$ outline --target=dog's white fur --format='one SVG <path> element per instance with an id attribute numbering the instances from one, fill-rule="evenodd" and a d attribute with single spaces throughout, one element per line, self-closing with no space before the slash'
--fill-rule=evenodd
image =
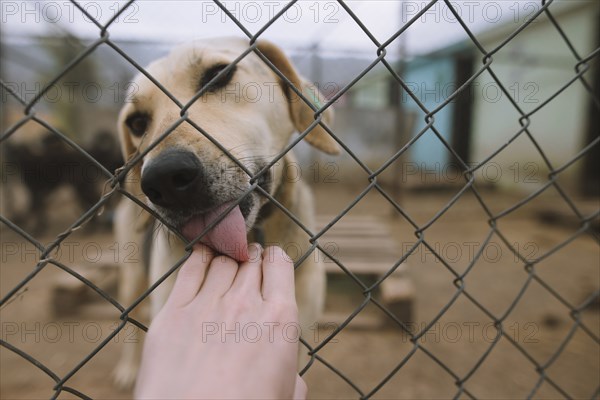
<path id="1" fill-rule="evenodd" d="M 255 52 L 251 52 L 237 64 L 235 74 L 226 88 L 199 98 L 188 110 L 189 118 L 208 133 L 255 174 L 263 162 L 268 162 L 286 146 L 295 131 L 303 132 L 314 120 L 314 111 L 289 88 Z M 118 207 L 115 219 L 115 233 L 119 243 L 134 243 L 142 250 L 148 226 L 154 230 L 148 277 L 142 259 L 122 263 L 119 288 L 120 303 L 127 308 L 153 283 L 162 277 L 184 254 L 184 243 L 168 234 L 166 229 L 157 229 L 158 223 L 131 200 L 124 198 Z M 184 105 L 198 91 L 198 84 L 203 73 L 216 63 L 230 63 L 249 47 L 242 39 L 221 38 L 197 41 L 178 47 L 169 55 L 148 65 L 147 71 Z M 123 108 L 119 120 L 120 138 L 126 160 L 149 146 L 180 117 L 180 108 L 146 77 L 140 74 L 135 80 L 137 91 Z M 125 185 L 127 191 L 152 206 L 140 189 L 140 176 L 144 165 L 167 149 L 184 148 L 196 154 L 201 162 L 210 165 L 223 165 L 239 172 L 239 168 L 212 143 L 185 121 L 154 148 L 132 169 Z M 316 321 L 324 303 L 325 275 L 318 253 L 312 253 L 296 271 L 296 295 L 303 332 L 308 333 L 308 327 Z M 312 230 L 314 214 L 311 194 L 303 183 L 284 178 L 285 167 L 296 161 L 289 152 L 271 170 L 270 193 L 305 225 Z M 307 234 L 276 208 L 261 223 L 266 244 L 274 244 L 293 249 L 292 257 L 297 258 L 310 248 Z M 258 42 L 257 49 L 309 99 L 319 106 L 324 103 L 321 95 L 300 78 L 286 56 L 275 46 L 267 42 Z M 141 344 L 125 344 L 120 362 L 115 370 L 116 383 L 122 387 L 131 386 L 137 373 Z M 339 151 L 337 144 L 318 124 L 305 138 L 309 143 L 326 153 L 335 154 Z M 250 177 L 244 173 L 237 173 L 215 184 L 211 190 L 236 193 L 248 187 Z M 126 123 L 127 117 L 137 111 L 151 114 L 151 122 L 142 138 L 134 137 Z M 151 315 L 156 315 L 164 303 L 174 282 L 172 277 L 155 289 L 151 296 Z M 248 231 L 255 226 L 259 212 L 268 200 L 255 192 L 253 207 L 245 218 Z M 325 124 L 331 123 L 333 112 L 329 108 L 323 115 Z M 249 93 L 252 87 L 261 89 L 260 99 Z M 141 318 L 138 306 L 130 315 L 137 320 Z"/>

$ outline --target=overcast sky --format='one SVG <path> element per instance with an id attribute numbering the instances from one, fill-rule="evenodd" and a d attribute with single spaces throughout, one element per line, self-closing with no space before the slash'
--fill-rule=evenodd
<path id="1" fill-rule="evenodd" d="M 194 38 L 228 35 L 245 35 L 212 1 L 194 1 L 142 0 L 127 9 L 109 29 L 112 38 L 119 40 L 136 40 L 180 42 Z M 291 50 L 306 48 L 318 42 L 323 52 L 355 52 L 375 54 L 377 48 L 339 3 L 328 0 L 300 0 L 267 30 L 264 36 Z M 1 1 L 3 33 L 9 36 L 24 36 L 34 34 L 45 34 L 62 27 L 81 37 L 97 38 L 100 30 L 67 0 L 49 1 Z M 378 41 L 384 42 L 428 4 L 428 1 L 368 0 L 345 2 Z M 444 3 L 440 1 L 412 26 L 405 37 L 409 54 L 424 53 L 460 40 L 468 38 Z M 470 28 L 478 32 L 506 23 L 514 23 L 539 9 L 541 1 L 508 0 L 493 1 L 453 1 L 458 12 Z M 222 2 L 253 35 L 288 3 L 283 1 L 253 1 L 246 0 Z M 80 1 L 82 7 L 104 24 L 126 3 L 114 0 Z M 388 50 L 392 52 L 397 51 L 397 40 Z"/>

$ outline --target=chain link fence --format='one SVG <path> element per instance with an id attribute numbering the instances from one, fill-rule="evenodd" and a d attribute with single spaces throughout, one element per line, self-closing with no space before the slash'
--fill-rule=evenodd
<path id="1" fill-rule="evenodd" d="M 2 132 L 0 144 L 18 136 L 21 128 L 30 122 L 39 125 L 83 156 L 83 160 L 101 171 L 106 183 L 104 193 L 63 232 L 55 236 L 51 243 L 43 243 L 7 215 L 0 215 L 5 232 L 10 231 L 35 247 L 39 253 L 39 260 L 27 275 L 4 294 L 0 303 L 4 310 L 25 294 L 27 287 L 49 268 L 58 268 L 86 285 L 118 310 L 121 322 L 66 374 L 57 373 L 3 335 L 1 345 L 33 365 L 53 380 L 54 399 L 67 392 L 81 398 L 89 397 L 70 385 L 72 378 L 126 328 L 133 325 L 145 331 L 147 326 L 129 315 L 164 279 L 157 281 L 132 304 L 122 304 L 104 289 L 55 257 L 57 249 L 115 198 L 126 197 L 159 220 L 159 216 L 136 196 L 126 190 L 123 183 L 127 175 L 153 147 L 136 155 L 115 171 L 108 169 L 85 150 L 80 142 L 71 138 L 37 112 L 36 107 L 52 87 L 99 48 L 109 47 L 161 90 L 180 110 L 180 118 L 160 136 L 162 141 L 184 122 L 192 125 L 251 177 L 251 188 L 231 208 L 241 203 L 254 190 L 267 198 L 309 236 L 310 250 L 298 259 L 298 265 L 317 250 L 345 274 L 364 297 L 358 306 L 317 345 L 303 341 L 312 360 L 301 373 L 306 373 L 319 364 L 338 376 L 360 398 L 376 397 L 382 388 L 401 375 L 414 358 L 425 357 L 441 368 L 439 374 L 451 378 L 456 389 L 443 395 L 449 398 L 478 398 L 477 393 L 470 389 L 470 383 L 500 343 L 508 344 L 522 355 L 522 365 L 535 373 L 536 378 L 529 386 L 528 398 L 535 398 L 542 385 L 550 385 L 557 397 L 576 398 L 550 372 L 576 334 L 586 335 L 590 344 L 583 353 L 597 354 L 600 342 L 597 327 L 587 322 L 582 313 L 597 304 L 600 290 L 596 281 L 593 290 L 584 301 L 576 303 L 562 295 L 539 271 L 546 259 L 562 251 L 575 240 L 585 236 L 595 243 L 595 252 L 600 237 L 596 227 L 600 209 L 589 213 L 582 211 L 568 188 L 560 181 L 561 174 L 574 164 L 596 152 L 599 146 L 598 125 L 594 135 L 566 162 L 558 164 L 547 155 L 535 129 L 535 115 L 575 85 L 583 88 L 594 113 L 600 113 L 600 96 L 592 74 L 598 67 L 600 47 L 587 54 L 580 54 L 554 14 L 555 1 L 540 1 L 535 11 L 515 30 L 505 35 L 500 44 L 491 49 L 483 45 L 464 19 L 453 2 L 437 0 L 426 3 L 390 37 L 381 43 L 344 1 L 335 2 L 348 16 L 348 22 L 356 25 L 372 43 L 373 61 L 323 104 L 316 106 L 257 49 L 257 42 L 296 2 L 290 1 L 254 34 L 220 1 L 213 2 L 239 29 L 248 39 L 249 48 L 236 58 L 235 65 L 251 53 L 257 54 L 314 112 L 314 122 L 256 174 L 252 173 L 208 132 L 189 118 L 188 110 L 207 90 L 201 89 L 188 103 L 182 103 L 111 38 L 111 26 L 134 7 L 144 7 L 132 0 L 123 5 L 106 24 L 99 23 L 79 2 L 71 1 L 75 11 L 86 16 L 97 28 L 98 38 L 65 64 L 31 99 L 27 99 L 7 82 L 2 82 L 3 96 L 19 103 L 22 114 L 17 121 Z M 313 231 L 259 185 L 260 179 L 318 125 L 325 129 L 364 173 L 366 178 L 359 194 L 319 231 Z M 389 79 L 415 103 L 424 115 L 424 127 L 398 145 L 393 155 L 377 168 L 370 168 L 344 141 L 344 135 L 324 123 L 322 115 L 376 67 L 383 67 Z M 476 53 L 477 67 L 447 98 L 431 110 L 406 82 L 390 51 L 393 44 L 434 7 L 443 5 L 467 36 Z M 388 270 L 369 284 L 345 265 L 328 246 L 321 242 L 323 237 L 372 192 L 379 193 L 402 221 L 409 224 L 417 240 Z M 496 73 L 494 60 L 504 47 L 542 17 L 547 19 L 570 51 L 572 74 L 555 92 L 527 111 L 513 99 L 511 90 Z M 515 121 L 521 126 L 484 159 L 474 164 L 459 154 L 436 124 L 436 116 L 463 93 L 483 74 L 488 74 L 509 102 Z M 428 131 L 449 152 L 464 178 L 459 190 L 424 223 L 419 223 L 380 179 Z M 362 387 L 344 372 L 345 367 L 327 360 L 322 354 L 367 306 L 377 308 L 393 322 L 393 332 L 408 338 L 411 348 L 373 387 Z M 448 272 L 448 282 L 454 286 L 452 297 L 424 325 L 416 329 L 389 309 L 375 294 L 382 283 L 420 249 L 427 249 Z M 541 158 L 545 170 L 549 171 L 547 181 L 525 197 L 496 213 L 475 177 L 486 164 L 516 141 L 527 141 L 531 146 L 532 159 Z M 535 258 L 513 242 L 502 230 L 503 219 L 550 190 L 555 190 L 576 218 L 576 230 Z M 454 305 L 467 303 L 479 310 L 493 325 L 493 339 L 466 372 L 457 370 L 448 360 L 437 355 L 423 339 Z M 567 336 L 552 345 L 552 351 L 541 359 L 511 333 L 507 325 L 508 318 L 530 289 L 534 281 L 565 308 L 570 320 Z M 489 224 L 487 235 L 465 268 L 459 270 L 428 237 L 428 230 L 437 224 L 466 194 L 473 195 L 479 208 L 477 217 Z M 514 282 L 515 294 L 507 309 L 499 313 L 480 300 L 472 287 L 478 283 L 469 279 L 480 263 L 486 248 L 497 237 L 522 266 L 524 281 Z M 590 398 L 600 398 L 600 382 L 595 381 L 595 388 L 586 395 Z M 167 276 L 175 272 L 190 254 L 170 268 Z M 507 380 L 513 379 L 510 374 L 511 365 L 505 365 Z M 417 298 L 435 295 L 417 292 Z M 563 113 L 574 112 L 564 108 Z"/>

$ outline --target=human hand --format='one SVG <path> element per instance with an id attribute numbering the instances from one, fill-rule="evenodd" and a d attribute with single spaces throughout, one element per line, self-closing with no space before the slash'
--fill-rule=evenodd
<path id="1" fill-rule="evenodd" d="M 179 271 L 171 294 L 165 305 L 153 321 L 146 336 L 142 361 L 135 391 L 135 398 L 177 399 L 192 398 L 279 399 L 286 398 L 305 399 L 307 392 L 306 385 L 296 372 L 299 327 L 294 288 L 294 270 L 289 258 L 280 248 L 270 247 L 263 252 L 261 246 L 254 244 L 249 246 L 250 260 L 240 264 L 226 256 L 215 256 L 210 248 L 199 243 Z"/>

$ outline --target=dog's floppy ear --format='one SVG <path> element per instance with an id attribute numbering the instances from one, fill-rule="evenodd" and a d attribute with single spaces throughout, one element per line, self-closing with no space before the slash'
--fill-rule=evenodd
<path id="1" fill-rule="evenodd" d="M 318 109 L 322 107 L 326 102 L 319 90 L 300 77 L 288 58 L 280 48 L 267 41 L 262 40 L 258 42 L 257 48 L 303 95 L 308 100 Z M 288 100 L 292 121 L 296 129 L 300 132 L 304 132 L 314 121 L 314 112 L 312 108 L 290 88 L 288 82 L 282 82 L 282 86 Z M 335 155 L 340 154 L 340 148 L 336 141 L 318 124 L 305 136 L 305 140 L 318 149 L 328 154 Z M 322 115 L 322 121 L 330 127 L 333 122 L 333 110 L 329 106 Z"/>

